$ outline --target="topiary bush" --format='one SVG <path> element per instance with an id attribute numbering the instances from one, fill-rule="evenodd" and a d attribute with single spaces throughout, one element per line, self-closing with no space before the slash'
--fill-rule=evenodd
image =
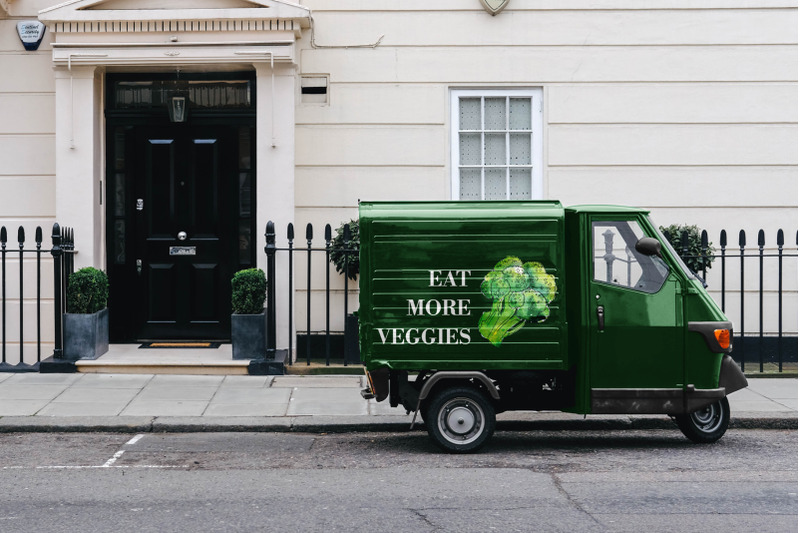
<path id="1" fill-rule="evenodd" d="M 232 278 L 232 312 L 235 314 L 260 314 L 263 310 L 266 297 L 266 276 L 263 270 L 256 268 L 252 268 L 238 271 Z"/>
<path id="2" fill-rule="evenodd" d="M 357 219 L 353 219 L 348 222 L 342 222 L 336 230 L 336 235 L 333 237 L 331 246 L 330 261 L 335 265 L 337 273 L 344 274 L 347 268 L 346 274 L 351 280 L 356 280 L 359 273 L 359 258 L 358 251 L 360 244 L 359 227 L 359 223 Z M 351 233 L 350 240 L 346 247 L 344 236 L 344 227 L 349 224 Z"/>
<path id="3" fill-rule="evenodd" d="M 660 225 L 659 230 L 669 238 L 670 243 L 691 270 L 698 272 L 710 269 L 713 261 L 716 248 L 709 242 L 704 254 L 703 252 L 701 236 L 702 232 L 697 225 L 684 225 L 674 224 L 666 227 Z M 688 255 L 684 255 L 683 247 L 681 243 L 683 232 L 688 232 Z"/>
<path id="4" fill-rule="evenodd" d="M 109 289 L 108 278 L 105 272 L 92 267 L 85 267 L 71 274 L 68 279 L 67 290 L 67 312 L 79 314 L 92 314 L 107 307 Z"/>

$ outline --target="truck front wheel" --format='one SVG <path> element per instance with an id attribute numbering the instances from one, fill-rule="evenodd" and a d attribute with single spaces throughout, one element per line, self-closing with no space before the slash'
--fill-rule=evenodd
<path id="1" fill-rule="evenodd" d="M 727 398 L 723 397 L 722 399 L 701 409 L 685 415 L 677 415 L 675 418 L 677 424 L 682 433 L 693 442 L 698 443 L 711 443 L 716 441 L 723 436 L 728 427 L 730 416 L 730 408 Z"/>
<path id="2" fill-rule="evenodd" d="M 493 434 L 495 427 L 495 411 L 492 405 L 482 393 L 474 389 L 466 387 L 446 388 L 440 392 L 429 402 L 424 419 L 430 436 L 443 450 L 456 453 L 474 452 L 484 445 Z"/>

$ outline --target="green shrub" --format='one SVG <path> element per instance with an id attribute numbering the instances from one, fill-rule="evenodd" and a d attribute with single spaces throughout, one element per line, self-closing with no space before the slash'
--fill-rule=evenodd
<path id="1" fill-rule="evenodd" d="M 674 224 L 666 227 L 660 225 L 659 230 L 663 233 L 669 235 L 669 239 L 671 244 L 691 270 L 695 272 L 701 272 L 704 268 L 707 270 L 711 268 L 711 263 L 713 262 L 716 249 L 709 241 L 705 254 L 702 253 L 701 238 L 701 231 L 697 225 L 684 225 Z M 688 255 L 684 255 L 683 247 L 681 243 L 682 235 L 685 230 L 688 234 Z"/>
<path id="2" fill-rule="evenodd" d="M 252 268 L 238 271 L 232 279 L 232 309 L 234 314 L 260 314 L 263 310 L 266 297 L 266 276 L 263 270 L 256 268 Z"/>
<path id="3" fill-rule="evenodd" d="M 344 274 L 347 267 L 347 277 L 355 281 L 359 272 L 359 258 L 358 251 L 360 243 L 359 230 L 359 223 L 357 219 L 346 222 L 342 222 L 336 230 L 336 235 L 333 237 L 331 247 L 330 260 L 335 266 L 338 273 Z M 350 224 L 351 237 L 347 247 L 345 244 L 344 237 L 344 228 L 346 224 Z M 353 250 L 348 253 L 344 250 Z"/>
<path id="4" fill-rule="evenodd" d="M 92 314 L 107 307 L 109 287 L 107 275 L 102 271 L 92 267 L 85 267 L 71 274 L 68 279 L 67 290 L 67 313 Z"/>

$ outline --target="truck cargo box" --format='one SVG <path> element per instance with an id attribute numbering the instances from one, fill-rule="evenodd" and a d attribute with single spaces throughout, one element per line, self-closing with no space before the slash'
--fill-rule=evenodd
<path id="1" fill-rule="evenodd" d="M 396 370 L 525 369 L 567 370 L 569 366 L 564 263 L 565 213 L 561 203 L 553 201 L 486 202 L 360 203 L 360 231 L 361 235 L 360 340 L 362 359 L 368 369 L 384 367 Z"/>

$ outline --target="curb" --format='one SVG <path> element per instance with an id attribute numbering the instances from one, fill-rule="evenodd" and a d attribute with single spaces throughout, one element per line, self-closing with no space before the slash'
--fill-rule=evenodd
<path id="1" fill-rule="evenodd" d="M 7 416 L 0 418 L 0 433 L 51 433 L 55 432 L 74 433 L 82 432 L 151 433 L 244 432 L 347 433 L 358 432 L 410 432 L 411 416 L 307 416 L 285 417 L 107 417 L 65 417 Z M 568 431 L 645 430 L 678 429 L 670 417 L 619 416 L 608 418 L 561 418 L 498 420 L 496 425 L 497 431 Z M 798 420 L 796 416 L 759 416 L 731 417 L 729 429 L 798 430 Z M 412 430 L 424 432 L 425 426 L 418 417 Z"/>

